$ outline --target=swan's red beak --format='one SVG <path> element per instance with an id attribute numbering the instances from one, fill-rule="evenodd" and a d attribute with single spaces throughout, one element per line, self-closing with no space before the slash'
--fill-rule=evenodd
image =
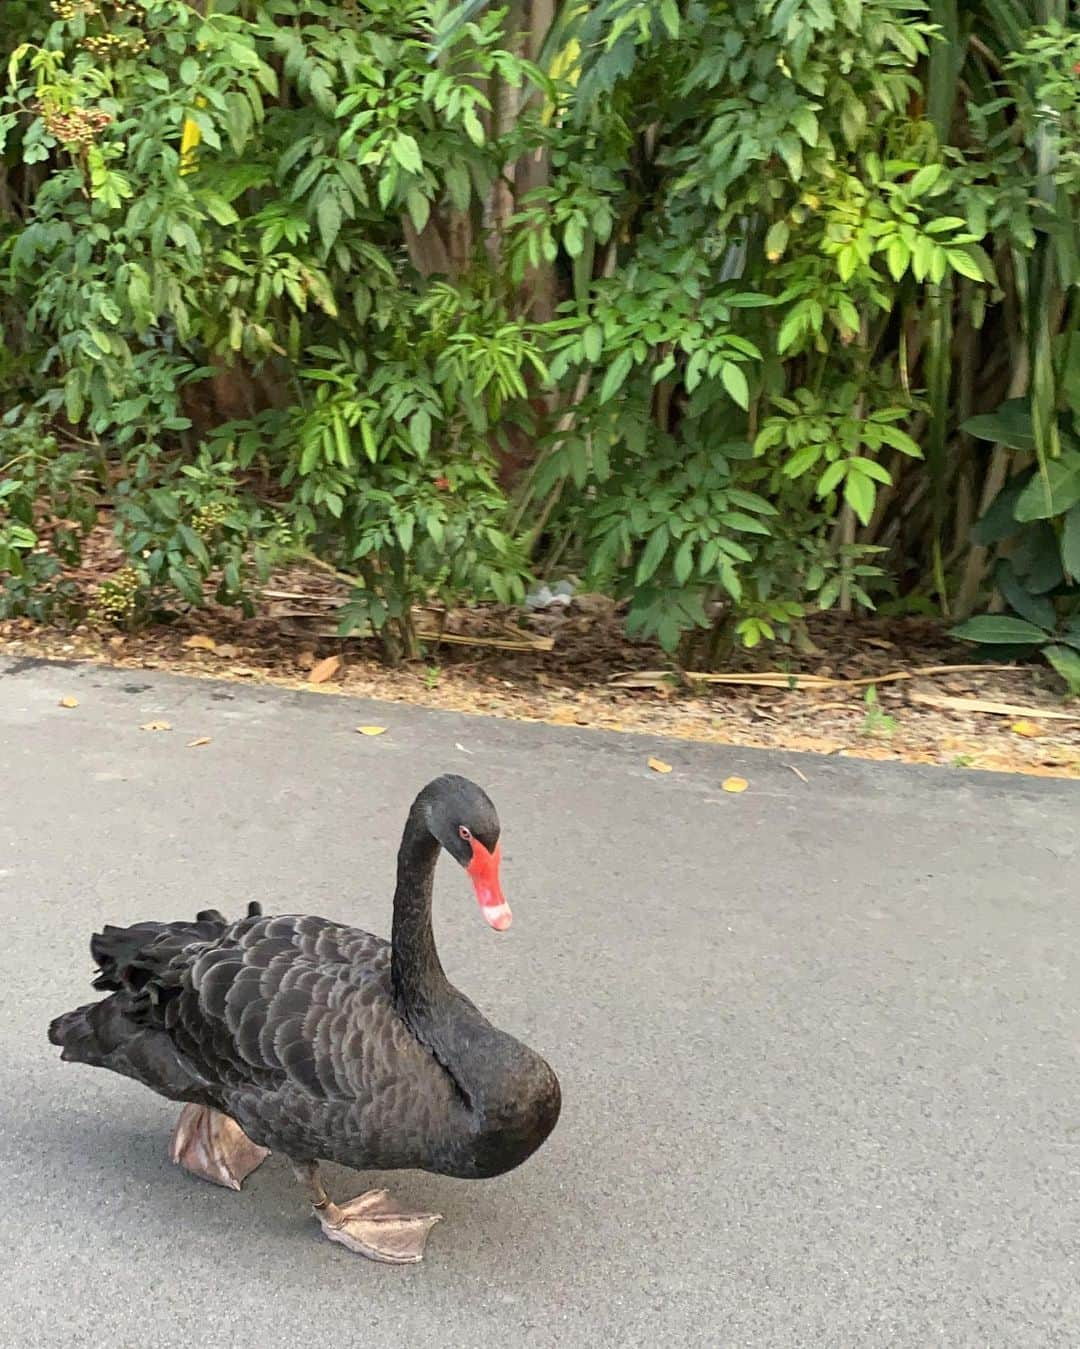
<path id="1" fill-rule="evenodd" d="M 474 836 L 471 840 L 472 860 L 467 868 L 483 915 L 488 924 L 497 931 L 505 931 L 512 923 L 512 914 L 503 894 L 499 874 L 499 867 L 501 860 L 501 842 L 496 844 L 494 851 L 490 851 Z"/>

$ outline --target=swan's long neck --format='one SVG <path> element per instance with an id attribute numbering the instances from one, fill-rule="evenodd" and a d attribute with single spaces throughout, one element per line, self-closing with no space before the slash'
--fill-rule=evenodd
<path id="1" fill-rule="evenodd" d="M 417 1039 L 423 1043 L 451 1076 L 472 1108 L 483 1113 L 497 1106 L 506 1095 L 509 1063 L 523 1047 L 495 1028 L 447 979 L 436 951 L 431 914 L 434 874 L 441 846 L 427 827 L 423 806 L 418 801 L 408 819 L 399 852 L 392 935 L 391 980 L 399 1011 Z"/>
<path id="2" fill-rule="evenodd" d="M 431 913 L 434 877 L 440 846 L 427 825 L 419 800 L 408 817 L 399 852 L 393 912 L 391 973 L 394 992 L 403 1013 L 414 1027 L 421 1020 L 428 1018 L 443 1001 L 450 988 L 439 959 L 434 938 Z"/>

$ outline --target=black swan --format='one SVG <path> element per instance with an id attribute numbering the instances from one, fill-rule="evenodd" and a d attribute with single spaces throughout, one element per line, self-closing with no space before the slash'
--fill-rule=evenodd
<path id="1" fill-rule="evenodd" d="M 144 923 L 94 934 L 90 951 L 99 971 L 93 986 L 112 995 L 56 1018 L 48 1032 L 66 1060 L 109 1068 L 185 1105 L 172 1138 L 171 1158 L 195 1174 L 236 1190 L 272 1149 L 285 1154 L 306 1186 L 325 1235 L 368 1257 L 393 1263 L 417 1262 L 437 1214 L 399 1213 L 385 1191 L 372 1191 L 338 1207 L 319 1181 L 319 1159 L 358 1169 L 419 1169 L 461 1178 L 495 1177 L 521 1164 L 545 1141 L 557 1122 L 562 1097 L 555 1073 L 536 1053 L 495 1027 L 446 978 L 438 958 L 431 923 L 432 882 L 441 847 L 467 870 L 486 922 L 503 932 L 512 920 L 499 880 L 500 826 L 490 798 L 470 780 L 447 774 L 422 789 L 409 812 L 398 857 L 391 944 L 364 931 L 308 915 L 264 917 L 256 904 L 242 920 L 230 923 L 216 910 L 204 911 L 192 922 Z"/>

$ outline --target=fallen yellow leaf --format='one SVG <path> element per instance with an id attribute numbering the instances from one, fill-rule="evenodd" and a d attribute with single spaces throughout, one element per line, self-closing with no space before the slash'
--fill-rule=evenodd
<path id="1" fill-rule="evenodd" d="M 74 697 L 66 696 L 59 701 L 59 706 L 63 708 L 70 709 L 78 706 L 78 701 Z"/>
<path id="2" fill-rule="evenodd" d="M 388 729 L 383 726 L 357 726 L 356 731 L 360 734 L 366 736 L 377 736 L 383 734 Z"/>
<path id="3" fill-rule="evenodd" d="M 211 743 L 211 737 L 203 736 L 188 742 L 187 747 L 191 748 L 204 746 Z"/>
<path id="4" fill-rule="evenodd" d="M 741 777 L 735 776 L 730 776 L 724 780 L 721 785 L 723 790 L 730 793 L 741 793 L 747 790 L 749 784 L 747 780 Z"/>
<path id="5" fill-rule="evenodd" d="M 185 648 L 212 651 L 217 650 L 217 644 L 214 639 L 206 635 L 197 634 L 188 638 L 183 644 Z"/>
<path id="6" fill-rule="evenodd" d="M 673 766 L 657 758 L 650 758 L 648 761 L 648 766 L 657 773 L 666 774 L 672 771 Z"/>
<path id="7" fill-rule="evenodd" d="M 168 731 L 172 729 L 171 724 L 166 721 L 160 720 L 156 720 L 141 724 L 140 729 L 153 732 L 162 731 Z"/>
<path id="8" fill-rule="evenodd" d="M 310 683 L 319 684 L 327 681 L 337 674 L 341 668 L 342 661 L 340 656 L 334 655 L 325 658 L 317 663 L 309 672 L 307 678 Z"/>
<path id="9" fill-rule="evenodd" d="M 1038 724 L 1028 720 L 1019 720 L 1011 725 L 1011 730 L 1015 733 L 1022 736 L 1030 738 L 1040 738 L 1046 735 L 1045 729 Z"/>

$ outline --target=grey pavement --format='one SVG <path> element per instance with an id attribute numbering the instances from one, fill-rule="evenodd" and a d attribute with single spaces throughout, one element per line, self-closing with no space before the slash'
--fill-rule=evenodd
<path id="1" fill-rule="evenodd" d="M 1 1345 L 104 1349 L 313 1345 L 471 1349 L 561 1346 L 1080 1346 L 1080 895 L 1077 842 L 1077 785 L 663 742 L 135 672 L 0 661 L 0 1184 Z M 186 916 L 205 906 L 319 912 L 387 934 L 396 844 L 412 794 L 431 776 L 450 769 L 487 787 L 504 821 L 504 879 L 516 926 L 502 939 L 487 930 L 460 875 L 444 862 L 435 909 L 441 950 L 448 973 L 493 1019 L 547 1055 L 563 1080 L 564 1117 L 548 1144 L 517 1172 L 491 1182 L 459 1182 L 414 1172 L 386 1178 L 403 1200 L 445 1213 L 420 1268 L 371 1265 L 322 1239 L 282 1158 L 271 1158 L 236 1195 L 190 1179 L 164 1155 L 176 1107 L 109 1073 L 61 1063 L 44 1036 L 49 1017 L 89 998 L 87 936 L 100 923 Z M 347 1198 L 380 1178 L 329 1168 L 334 1195 Z M 733 771 L 751 782 L 741 797 L 719 790 Z M 645 761 L 659 751 L 675 771 L 658 777 Z M 362 722 L 390 727 L 379 739 L 354 734 Z M 170 733 L 138 729 L 153 718 L 171 721 Z"/>

